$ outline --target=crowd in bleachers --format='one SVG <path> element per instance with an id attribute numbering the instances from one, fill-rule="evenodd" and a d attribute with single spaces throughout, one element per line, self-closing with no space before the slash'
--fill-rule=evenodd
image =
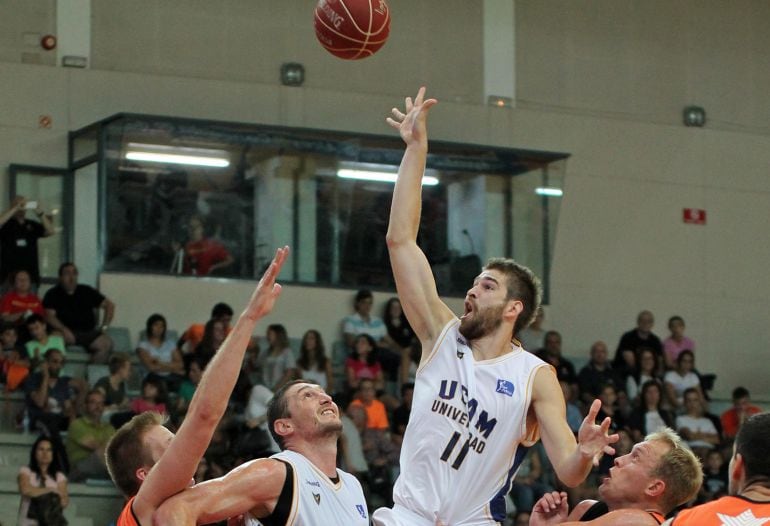
<path id="1" fill-rule="evenodd" d="M 77 283 L 77 268 L 71 264 L 63 264 L 58 284 L 40 298 L 32 292 L 28 272 L 16 272 L 12 287 L 0 300 L 3 381 L 6 391 L 19 390 L 25 393 L 25 410 L 17 416 L 18 428 L 48 436 L 62 472 L 75 482 L 108 477 L 103 459 L 103 448 L 115 429 L 139 412 L 156 411 L 166 414 L 173 429 L 181 422 L 204 369 L 227 336 L 233 312 L 225 303 L 214 305 L 209 320 L 194 323 L 180 333 L 169 328 L 162 314 L 151 314 L 139 335 L 134 357 L 115 347 L 107 330 L 116 306 L 95 289 Z M 421 350 L 396 297 L 383 304 L 382 318 L 373 313 L 373 294 L 363 289 L 355 295 L 353 312 L 341 320 L 340 338 L 327 347 L 318 328 L 310 328 L 299 338 L 291 338 L 282 324 L 269 325 L 264 336 L 252 337 L 226 416 L 220 423 L 198 471 L 198 481 L 220 476 L 247 459 L 270 455 L 278 450 L 266 426 L 266 408 L 274 390 L 291 379 L 306 378 L 332 392 L 342 414 L 343 428 L 339 451 L 339 465 L 361 479 L 370 507 L 391 504 L 392 485 L 397 476 L 400 446 L 409 418 L 415 376 Z M 599 340 L 589 348 L 587 363 L 578 369 L 562 352 L 562 337 L 556 330 L 543 330 L 542 310 L 533 324 L 518 335 L 523 347 L 553 366 L 565 395 L 568 425 L 576 433 L 591 401 L 598 397 L 602 403 L 599 418 L 612 417 L 612 431 L 621 434 L 616 447 L 618 456 L 627 452 L 648 433 L 664 425 L 676 429 L 702 461 L 707 475 L 698 500 L 709 500 L 727 492 L 726 464 L 732 439 L 744 418 L 760 409 L 750 404 L 749 392 L 739 386 L 734 393 L 734 407 L 720 416 L 708 412 L 708 394 L 715 376 L 700 373 L 695 366 L 696 344 L 685 335 L 684 319 L 673 315 L 668 324 L 670 335 L 663 341 L 653 333 L 653 313 L 641 311 L 635 327 L 622 335 L 612 357 L 607 344 Z M 542 446 L 534 446 L 519 470 L 509 497 L 522 518 L 544 492 L 564 488 L 556 478 Z M 67 354 L 88 352 L 92 363 L 103 363 L 103 376 L 95 379 L 67 375 Z M 594 496 L 601 477 L 611 468 L 613 459 L 606 456 L 581 487 L 568 490 L 573 501 Z M 132 391 L 126 383 L 137 375 L 142 382 Z M 78 294 L 78 303 L 62 297 Z"/>

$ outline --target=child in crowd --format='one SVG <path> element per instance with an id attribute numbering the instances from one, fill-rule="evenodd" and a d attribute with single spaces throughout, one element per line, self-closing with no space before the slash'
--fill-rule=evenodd
<path id="1" fill-rule="evenodd" d="M 141 390 L 141 396 L 131 401 L 130 408 L 133 413 L 138 414 L 149 411 L 154 411 L 163 414 L 167 413 L 165 401 L 165 387 L 162 381 L 156 377 L 148 376 L 143 380 Z"/>
<path id="2" fill-rule="evenodd" d="M 43 317 L 37 314 L 32 314 L 26 319 L 25 324 L 30 338 L 25 345 L 27 353 L 31 360 L 33 369 L 42 361 L 42 358 L 49 349 L 55 349 L 61 352 L 62 356 L 66 357 L 66 346 L 62 336 L 55 334 L 49 334 L 47 324 Z"/>
<path id="3" fill-rule="evenodd" d="M 14 391 L 21 386 L 23 382 L 29 374 L 30 368 L 30 361 L 26 349 L 22 346 L 18 344 L 18 334 L 15 326 L 10 322 L 4 322 L 0 327 L 0 343 L 2 343 L 2 356 L 0 356 L 0 383 L 4 384 L 6 392 Z"/>

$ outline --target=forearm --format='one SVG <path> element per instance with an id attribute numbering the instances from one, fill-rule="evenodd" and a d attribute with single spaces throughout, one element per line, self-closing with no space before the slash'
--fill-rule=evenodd
<path id="1" fill-rule="evenodd" d="M 563 483 L 569 487 L 575 487 L 582 483 L 586 478 L 591 470 L 593 465 L 593 456 L 587 455 L 581 451 L 580 445 L 576 444 L 572 452 L 564 456 L 558 464 L 554 463 L 554 469 L 558 477 Z"/>
<path id="2" fill-rule="evenodd" d="M 52 236 L 55 232 L 54 226 L 49 215 L 45 213 L 36 214 L 40 220 L 43 227 L 45 231 L 45 237 Z"/>
<path id="3" fill-rule="evenodd" d="M 109 326 L 114 318 L 115 309 L 115 305 L 111 302 L 108 299 L 103 308 L 103 313 L 102 326 Z"/>
<path id="4" fill-rule="evenodd" d="M 421 192 L 422 178 L 425 168 L 427 153 L 427 144 L 416 143 L 407 146 L 398 173 L 398 177 L 394 190 L 387 236 L 387 240 L 390 245 L 408 241 L 416 241 L 419 225 L 421 209 Z"/>

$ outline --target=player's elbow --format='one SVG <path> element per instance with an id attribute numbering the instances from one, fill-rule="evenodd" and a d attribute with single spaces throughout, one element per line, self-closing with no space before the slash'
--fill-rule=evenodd
<path id="1" fill-rule="evenodd" d="M 211 401 L 201 397 L 197 397 L 191 405 L 185 420 L 192 420 L 192 423 L 199 429 L 203 426 L 207 426 L 212 427 L 217 425 L 223 414 L 223 410 L 218 410 Z"/>
<path id="2" fill-rule="evenodd" d="M 405 246 L 415 243 L 415 236 L 410 232 L 400 230 L 391 226 L 386 235 L 386 245 L 391 253 Z"/>

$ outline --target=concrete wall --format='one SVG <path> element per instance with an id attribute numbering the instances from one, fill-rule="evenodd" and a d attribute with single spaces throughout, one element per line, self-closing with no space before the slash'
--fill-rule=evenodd
<path id="1" fill-rule="evenodd" d="M 93 2 L 93 70 L 72 70 L 22 64 L 11 57 L 0 65 L 0 167 L 12 162 L 62 166 L 66 161 L 66 132 L 120 111 L 125 111 L 389 134 L 383 120 L 388 110 L 424 82 L 441 101 L 431 116 L 431 137 L 453 141 L 569 152 L 552 274 L 552 293 L 546 324 L 563 332 L 567 353 L 583 354 L 594 339 L 606 339 L 613 348 L 622 332 L 632 327 L 638 310 L 650 308 L 657 316 L 656 332 L 665 336 L 665 318 L 682 314 L 697 345 L 698 368 L 718 373 L 717 391 L 723 394 L 744 383 L 758 397 L 770 395 L 762 365 L 769 335 L 770 283 L 764 268 L 770 256 L 770 233 L 764 228 L 770 207 L 770 101 L 765 92 L 770 76 L 765 52 L 770 46 L 769 4 L 756 1 L 516 1 L 517 109 L 498 109 L 481 105 L 481 14 L 476 2 L 391 0 L 393 23 L 391 40 L 379 55 L 362 62 L 344 62 L 327 55 L 314 42 L 307 3 L 228 1 L 213 12 L 206 1 Z M 252 286 L 180 281 L 159 283 L 167 278 L 102 276 L 104 290 L 119 303 L 117 323 L 138 330 L 151 309 L 165 312 L 177 328 L 204 317 L 213 302 L 225 298 L 239 310 Z M 349 311 L 352 292 L 288 287 L 273 321 L 285 321 L 293 337 L 312 326 L 334 336 L 338 320 Z M 277 84 L 278 66 L 289 59 L 305 63 L 309 78 L 304 88 L 284 88 Z M 710 120 L 702 130 L 680 125 L 682 107 L 692 102 L 705 106 Z M 706 208 L 708 217 L 706 226 L 684 225 L 682 208 Z M 36 127 L 41 113 L 53 116 L 51 130 Z M 307 19 L 304 31 L 295 25 Z"/>

